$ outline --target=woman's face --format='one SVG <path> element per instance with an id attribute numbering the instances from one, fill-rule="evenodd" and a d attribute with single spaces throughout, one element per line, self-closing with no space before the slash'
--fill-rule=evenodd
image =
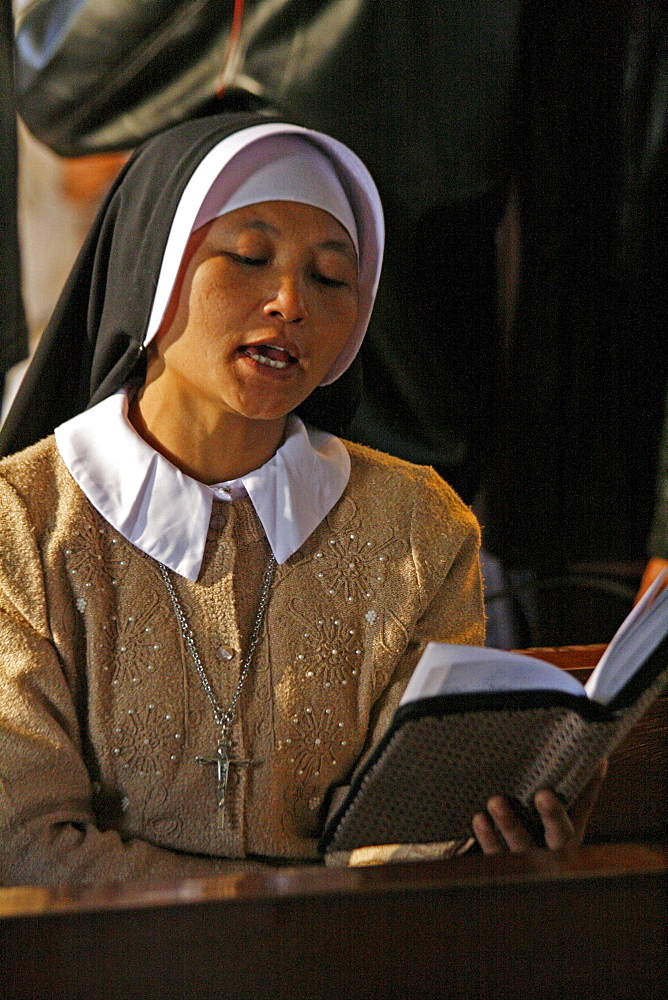
<path id="1" fill-rule="evenodd" d="M 192 402 L 257 420 L 274 420 L 290 412 L 321 383 L 353 331 L 358 309 L 357 256 L 347 231 L 326 211 L 299 203 L 276 201 L 240 208 L 220 217 L 191 236 L 168 314 L 155 341 L 157 376 L 163 380 L 162 391 L 174 390 L 174 401 L 186 394 Z"/>

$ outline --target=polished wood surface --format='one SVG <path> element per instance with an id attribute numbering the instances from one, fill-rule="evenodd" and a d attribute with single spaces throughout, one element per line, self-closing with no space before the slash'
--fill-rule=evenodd
<path id="1" fill-rule="evenodd" d="M 580 671 L 585 671 L 584 680 L 596 665 L 606 648 L 606 644 L 597 644 L 595 645 L 548 647 L 539 647 L 517 650 L 518 652 L 541 659 L 574 673 L 578 676 Z"/>
<path id="2" fill-rule="evenodd" d="M 0 995 L 8 1000 L 39 997 L 159 1000 L 237 998 L 468 997 L 600 998 L 661 996 L 666 974 L 665 926 L 667 911 L 668 849 L 626 845 L 585 848 L 556 855 L 538 851 L 523 857 L 475 857 L 359 869 L 289 868 L 242 876 L 149 885 L 129 884 L 86 890 L 0 889 Z"/>
<path id="3" fill-rule="evenodd" d="M 153 881 L 132 880 L 85 888 L 65 887 L 52 888 L 30 887 L 0 888 L 0 920 L 183 906 L 216 902 L 244 902 L 270 899 L 290 901 L 313 896 L 370 895 L 387 892 L 423 891 L 440 887 L 455 890 L 480 885 L 518 885 L 550 882 L 555 880 L 634 875 L 640 873 L 664 876 L 668 871 L 668 847 L 637 844 L 594 845 L 578 850 L 555 852 L 536 850 L 521 856 L 487 857 L 477 853 L 446 860 L 347 868 L 312 864 L 293 866 L 268 866 L 264 869 L 207 878 Z"/>

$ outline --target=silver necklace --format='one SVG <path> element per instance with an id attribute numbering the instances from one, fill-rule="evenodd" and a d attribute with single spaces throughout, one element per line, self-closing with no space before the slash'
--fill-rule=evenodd
<path id="1" fill-rule="evenodd" d="M 224 830 L 225 802 L 230 767 L 249 766 L 254 761 L 237 759 L 232 756 L 231 731 L 234 721 L 236 709 L 244 683 L 250 670 L 264 619 L 276 562 L 273 552 L 269 558 L 263 579 L 259 604 L 246 656 L 242 666 L 237 686 L 229 706 L 225 709 L 218 702 L 199 655 L 192 630 L 176 593 L 167 569 L 163 564 L 159 563 L 160 572 L 172 602 L 182 637 L 188 648 L 203 688 L 212 707 L 214 721 L 218 729 L 217 747 L 213 756 L 194 758 L 198 763 L 216 766 L 217 779 L 216 784 L 219 830 Z"/>

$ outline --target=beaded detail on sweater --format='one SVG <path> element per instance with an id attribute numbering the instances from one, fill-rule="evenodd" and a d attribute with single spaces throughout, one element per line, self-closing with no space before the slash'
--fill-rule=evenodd
<path id="1" fill-rule="evenodd" d="M 44 704 L 59 703 L 58 715 L 12 736 L 17 761 L 31 753 L 36 740 L 59 748 L 45 764 L 44 778 L 64 801 L 85 801 L 92 794 L 91 819 L 97 826 L 172 849 L 202 855 L 313 857 L 333 788 L 348 783 L 357 763 L 386 727 L 423 647 L 431 638 L 469 643 L 483 641 L 477 528 L 471 514 L 433 473 L 351 444 L 352 475 L 344 496 L 298 552 L 276 570 L 254 666 L 243 688 L 233 734 L 235 755 L 258 763 L 230 776 L 223 832 L 219 828 L 209 775 L 194 760 L 209 753 L 216 736 L 208 703 L 189 662 L 157 564 L 126 541 L 92 508 L 63 466 L 49 439 L 29 450 L 30 470 L 18 458 L 2 464 L 9 505 L 27 526 L 22 568 L 43 594 L 43 609 L 35 609 L 33 629 L 49 631 L 50 660 L 30 652 L 36 645 L 11 609 L 0 621 L 0 648 L 21 647 L 23 660 L 16 659 L 16 684 L 27 673 Z M 219 702 L 226 705 L 235 691 L 270 547 L 249 500 L 231 503 L 215 501 L 200 578 L 195 582 L 173 577 Z M 32 790 L 16 784 L 14 811 L 30 810 Z M 3 593 L 20 592 L 9 579 Z M 63 702 L 62 678 L 70 695 Z M 39 481 L 41 493 L 29 487 Z"/>

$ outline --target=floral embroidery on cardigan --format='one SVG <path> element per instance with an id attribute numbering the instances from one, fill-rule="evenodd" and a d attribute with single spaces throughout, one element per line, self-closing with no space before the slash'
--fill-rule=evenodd
<path id="1" fill-rule="evenodd" d="M 112 753 L 124 770 L 131 770 L 139 776 L 163 777 L 165 770 L 173 771 L 173 762 L 177 760 L 184 742 L 184 734 L 176 729 L 172 714 L 163 712 L 153 703 L 135 708 L 129 708 L 122 717 L 118 715 L 112 728 Z"/>
<path id="2" fill-rule="evenodd" d="M 346 685 L 350 680 L 358 675 L 364 652 L 362 636 L 351 621 L 333 616 L 310 619 L 298 609 L 296 600 L 291 600 L 290 608 L 301 627 L 301 643 L 296 657 L 298 670 L 306 680 L 314 679 L 327 688 L 337 685 Z"/>
<path id="3" fill-rule="evenodd" d="M 111 687 L 118 687 L 122 684 L 130 684 L 140 686 L 148 676 L 156 670 L 156 655 L 160 650 L 160 644 L 156 639 L 156 632 L 163 626 L 167 618 L 164 607 L 155 593 L 148 592 L 144 601 L 144 605 L 136 615 L 113 616 L 112 623 L 103 625 L 100 639 L 97 645 L 102 658 L 103 670 L 112 670 Z"/>
<path id="4" fill-rule="evenodd" d="M 405 540 L 397 538 L 393 528 L 387 538 L 372 541 L 364 537 L 364 532 L 360 533 L 361 519 L 353 501 L 348 500 L 327 516 L 326 522 L 332 533 L 325 544 L 314 555 L 316 577 L 328 595 L 333 596 L 342 594 L 348 604 L 362 603 L 374 597 L 379 587 L 384 582 L 388 563 L 408 550 L 408 545 Z"/>
<path id="5" fill-rule="evenodd" d="M 295 714 L 291 720 L 293 727 L 290 735 L 283 742 L 283 747 L 289 754 L 289 759 L 294 768 L 296 779 L 300 784 L 320 776 L 322 770 L 336 766 L 339 762 L 341 752 L 339 748 L 347 746 L 347 740 L 343 734 L 344 723 L 338 720 L 333 709 L 328 707 L 315 712 L 311 707 L 305 707 L 299 714 Z"/>
<path id="6" fill-rule="evenodd" d="M 90 504 L 82 505 L 77 524 L 69 539 L 65 551 L 69 572 L 80 589 L 78 607 L 82 612 L 81 601 L 87 597 L 86 590 L 103 582 L 115 586 L 126 574 L 129 561 L 129 548 L 122 538 L 115 533 Z"/>

